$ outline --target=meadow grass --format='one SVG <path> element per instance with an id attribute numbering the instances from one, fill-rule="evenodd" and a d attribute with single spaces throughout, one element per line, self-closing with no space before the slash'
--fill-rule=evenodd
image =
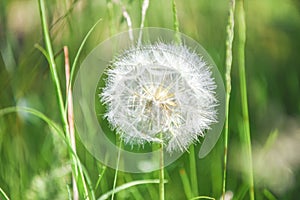
<path id="1" fill-rule="evenodd" d="M 84 2 L 76 1 L 72 3 L 55 1 L 51 3 L 39 0 L 35 4 L 40 17 L 41 26 L 37 26 L 42 35 L 40 40 L 28 35 L 9 35 L 8 12 L 5 2 L 1 2 L 1 26 L 5 27 L 7 40 L 1 43 L 0 81 L 2 85 L 0 104 L 0 199 L 47 199 L 51 198 L 90 199 L 224 199 L 229 190 L 233 193 L 233 199 L 269 199 L 295 199 L 299 194 L 299 182 L 294 183 L 295 190 L 289 189 L 280 193 L 270 185 L 266 185 L 255 179 L 253 144 L 253 138 L 262 142 L 266 153 L 278 139 L 277 132 L 266 131 L 265 137 L 260 135 L 263 130 L 275 129 L 268 124 L 261 125 L 258 121 L 265 115 L 257 110 L 264 109 L 270 97 L 278 97 L 277 101 L 283 102 L 290 115 L 278 114 L 285 119 L 300 115 L 300 105 L 290 108 L 289 100 L 280 97 L 290 89 L 276 87 L 277 93 L 273 94 L 260 87 L 267 77 L 275 83 L 262 66 L 274 64 L 278 61 L 296 65 L 300 63 L 288 49 L 278 52 L 269 44 L 262 44 L 271 59 L 261 59 L 262 51 L 257 50 L 261 54 L 247 53 L 247 48 L 254 48 L 258 41 L 254 42 L 261 34 L 250 14 L 255 12 L 250 2 L 241 0 L 232 0 L 224 2 L 195 2 L 167 1 L 164 5 L 159 1 L 105 1 L 97 3 L 99 10 L 95 9 L 92 1 Z M 188 152 L 184 153 L 178 160 L 166 168 L 162 167 L 158 171 L 142 174 L 134 174 L 112 169 L 102 164 L 87 151 L 77 135 L 72 140 L 70 132 L 70 120 L 68 116 L 69 105 L 68 100 L 73 95 L 69 92 L 81 61 L 96 44 L 113 34 L 136 27 L 156 26 L 172 28 L 177 32 L 184 32 L 199 41 L 211 54 L 224 76 L 226 88 L 226 118 L 223 134 L 208 157 L 200 159 L 196 155 L 201 145 L 191 145 Z M 293 36 L 295 44 L 288 42 L 281 30 L 277 32 L 270 28 L 268 33 L 270 38 L 285 38 L 282 47 L 298 48 L 300 28 L 282 12 L 278 12 L 278 16 L 264 16 L 264 20 L 271 19 L 283 26 L 287 26 L 285 34 Z M 69 51 L 70 64 L 69 81 L 64 76 L 65 55 L 55 54 L 67 44 Z M 279 5 L 293 13 L 293 19 L 300 19 L 297 12 L 284 3 L 267 1 L 260 8 L 257 0 L 258 9 L 264 11 L 266 5 L 275 7 Z M 290 85 L 299 83 L 299 69 L 294 69 L 287 72 L 293 81 Z M 299 177 L 297 167 L 290 168 L 296 181 Z M 275 68 L 270 71 L 278 77 L 282 72 Z M 61 166 L 71 166 L 69 171 L 65 172 L 60 171 Z M 19 102 L 24 97 L 29 97 L 25 106 Z M 59 7 L 62 3 L 65 7 L 58 18 Z M 279 15 L 286 21 L 276 21 Z M 254 60 L 259 60 L 258 66 L 253 65 Z M 17 47 L 25 49 L 23 53 L 18 51 Z M 297 34 L 288 31 L 292 27 Z M 290 57 L 295 60 L 289 61 L 283 60 Z M 22 37 L 28 38 L 20 44 Z M 300 95 L 294 95 L 295 99 L 299 99 Z M 48 185 L 47 180 L 54 184 Z M 181 42 L 179 37 L 176 42 Z M 118 158 L 118 163 L 123 161 Z M 249 74 L 258 76 L 246 76 Z"/>

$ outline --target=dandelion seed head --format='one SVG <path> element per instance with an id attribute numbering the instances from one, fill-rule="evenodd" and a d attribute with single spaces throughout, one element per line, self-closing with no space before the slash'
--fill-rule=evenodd
<path id="1" fill-rule="evenodd" d="M 139 47 L 133 47 L 123 52 L 112 61 L 111 67 L 107 72 L 108 77 L 100 95 L 102 103 L 106 104 L 107 110 L 105 117 L 120 136 L 124 143 L 142 145 L 148 142 L 153 142 L 164 143 L 168 152 L 179 151 L 185 151 L 190 145 L 198 140 L 199 136 L 204 136 L 204 131 L 210 129 L 211 125 L 217 122 L 217 112 L 216 108 L 218 104 L 215 93 L 216 85 L 211 70 L 211 66 L 203 60 L 201 56 L 194 52 L 184 45 L 180 44 L 166 44 L 162 42 L 158 42 L 155 44 L 143 45 Z"/>

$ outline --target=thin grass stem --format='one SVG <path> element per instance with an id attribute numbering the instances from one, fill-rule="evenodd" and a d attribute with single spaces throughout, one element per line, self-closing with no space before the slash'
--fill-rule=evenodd
<path id="1" fill-rule="evenodd" d="M 142 37 L 143 30 L 146 16 L 147 10 L 149 6 L 149 0 L 144 0 L 142 6 L 142 11 L 141 20 L 140 29 L 141 29 L 139 33 L 138 44 L 139 47 L 141 45 Z"/>
<path id="2" fill-rule="evenodd" d="M 43 31 L 44 37 L 47 53 L 48 54 L 47 58 L 49 58 L 49 62 L 52 79 L 55 85 L 56 94 L 58 99 L 58 103 L 60 111 L 61 119 L 63 123 L 64 126 L 67 126 L 63 129 L 67 130 L 68 129 L 67 127 L 68 125 L 66 117 L 64 114 L 64 106 L 62 93 L 58 75 L 56 68 L 56 64 L 54 59 L 54 55 L 51 42 L 50 37 L 48 26 L 46 19 L 46 13 L 44 0 L 39 0 L 39 8 L 41 20 Z"/>
<path id="3" fill-rule="evenodd" d="M 222 198 L 225 200 L 226 184 L 227 163 L 228 147 L 229 124 L 229 106 L 231 90 L 231 77 L 232 57 L 232 47 L 234 36 L 234 20 L 235 4 L 235 0 L 230 0 L 229 12 L 227 28 L 226 29 L 227 33 L 226 46 L 226 62 L 225 60 L 226 70 L 225 78 L 226 80 L 226 94 L 225 115 L 225 119 L 224 150 L 224 158 L 223 163 L 224 167 L 223 172 L 222 196 Z"/>
<path id="4" fill-rule="evenodd" d="M 41 20 L 44 38 L 47 52 L 48 56 L 46 56 L 49 60 L 50 69 L 53 82 L 54 82 L 56 93 L 58 100 L 58 104 L 62 122 L 64 128 L 65 136 L 66 139 L 68 144 L 71 148 L 68 149 L 69 154 L 73 162 L 72 173 L 77 175 L 77 169 L 75 168 L 78 168 L 81 181 L 80 181 L 84 191 L 84 195 L 86 199 L 89 199 L 89 194 L 87 185 L 85 181 L 84 173 L 82 169 L 81 163 L 76 153 L 73 149 L 71 143 L 68 121 L 65 111 L 64 103 L 60 84 L 57 71 L 56 68 L 56 64 L 54 59 L 54 55 L 50 38 L 50 35 L 46 18 L 46 13 L 45 4 L 44 0 L 40 0 L 38 1 L 39 5 L 39 9 Z M 77 187 L 79 183 L 79 180 L 76 181 Z"/>
<path id="5" fill-rule="evenodd" d="M 187 198 L 188 199 L 193 198 L 191 197 L 195 196 L 197 195 L 193 195 L 193 194 L 189 180 L 188 175 L 187 177 L 186 170 L 183 168 L 179 170 L 180 176 L 183 186 L 184 191 Z"/>
<path id="6" fill-rule="evenodd" d="M 199 194 L 198 187 L 198 182 L 197 169 L 195 155 L 195 149 L 194 145 L 191 145 L 189 149 L 189 157 L 190 171 L 191 185 L 193 196 L 197 196 Z"/>
<path id="7" fill-rule="evenodd" d="M 176 5 L 175 0 L 172 0 L 172 4 L 173 20 L 173 28 L 175 32 L 175 41 L 180 44 L 181 43 L 181 39 L 179 31 L 179 21 L 178 19 Z"/>
<path id="8" fill-rule="evenodd" d="M 114 179 L 113 186 L 113 191 L 115 191 L 116 187 L 116 185 L 118 174 L 119 165 L 120 161 L 121 147 L 122 142 L 120 140 L 119 144 L 119 148 L 117 157 L 117 161 L 116 166 Z M 111 198 L 111 200 L 115 199 L 114 198 L 115 193 L 113 192 Z"/>
<path id="9" fill-rule="evenodd" d="M 74 152 L 76 153 L 76 148 L 75 133 L 74 122 L 73 103 L 72 92 L 70 82 L 70 71 L 69 56 L 68 47 L 66 46 L 64 46 L 63 51 L 64 49 L 65 61 L 65 74 L 66 78 L 67 98 L 67 105 L 68 121 L 71 146 Z M 79 198 L 79 194 L 78 189 L 76 182 L 76 174 L 78 174 L 78 170 L 76 166 L 75 168 L 72 175 L 73 195 L 73 199 L 76 200 L 80 199 Z M 73 159 L 74 160 L 75 160 L 74 156 Z"/>
<path id="10" fill-rule="evenodd" d="M 238 49 L 237 53 L 239 70 L 241 98 L 243 127 L 244 131 L 241 136 L 242 142 L 242 146 L 244 143 L 245 147 L 245 158 L 247 178 L 248 183 L 250 188 L 249 191 L 250 196 L 250 200 L 255 200 L 254 191 L 253 169 L 252 162 L 251 137 L 250 133 L 249 116 L 248 112 L 247 89 L 246 84 L 245 61 L 245 55 L 246 33 L 246 23 L 245 18 L 244 1 L 242 0 L 237 1 L 237 16 L 238 32 L 237 30 L 238 36 Z"/>

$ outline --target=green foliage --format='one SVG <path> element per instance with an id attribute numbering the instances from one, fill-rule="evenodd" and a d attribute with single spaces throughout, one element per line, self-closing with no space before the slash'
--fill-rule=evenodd
<path id="1" fill-rule="evenodd" d="M 0 3 L 0 199 L 65 199 L 72 198 L 72 187 L 71 172 L 78 172 L 76 178 L 81 199 L 86 195 L 91 199 L 104 199 L 114 194 L 115 199 L 159 199 L 158 172 L 143 174 L 131 174 L 118 171 L 115 182 L 115 171 L 99 163 L 82 145 L 80 139 L 76 138 L 77 152 L 72 150 L 68 136 L 66 113 L 67 100 L 64 71 L 64 56 L 60 52 L 64 45 L 68 46 L 70 52 L 71 70 L 71 84 L 80 63 L 97 44 L 113 34 L 129 29 L 122 12 L 122 7 L 126 9 L 131 18 L 133 28 L 139 27 L 141 20 L 141 10 L 143 1 L 109 1 L 48 1 L 39 8 L 38 1 L 5 0 Z M 155 26 L 179 30 L 193 38 L 206 48 L 216 63 L 225 80 L 226 63 L 231 55 L 225 52 L 229 33 L 232 34 L 232 67 L 230 75 L 231 89 L 228 114 L 228 124 L 226 138 L 221 137 L 212 152 L 202 160 L 198 159 L 199 145 L 193 147 L 173 164 L 165 168 L 165 199 L 219 199 L 222 194 L 222 184 L 226 183 L 225 191 L 232 191 L 236 200 L 249 199 L 249 166 L 243 166 L 241 149 L 252 147 L 255 199 L 281 199 L 286 200 L 299 198 L 300 161 L 292 155 L 300 151 L 293 142 L 285 143 L 289 137 L 299 142 L 300 91 L 300 59 L 299 55 L 300 43 L 300 9 L 298 1 L 260 0 L 244 1 L 246 25 L 246 33 L 238 27 L 227 32 L 228 14 L 230 10 L 229 1 L 201 1 L 197 0 L 183 1 L 176 0 L 168 1 L 151 0 L 145 19 L 145 26 Z M 277 164 L 275 169 L 289 167 L 291 175 L 287 182 L 282 182 L 284 190 L 269 184 L 270 180 L 259 177 L 258 166 L 262 155 L 274 155 L 274 163 L 263 163 L 265 167 Z M 226 177 L 223 181 L 224 164 L 224 144 L 228 152 Z M 240 15 L 233 10 L 234 22 L 239 23 Z M 244 45 L 239 42 L 241 36 L 246 36 Z M 281 180 L 278 175 L 274 173 L 274 181 Z M 292 162 L 287 159 L 291 157 L 296 159 Z M 244 66 L 241 73 L 239 66 Z M 251 128 L 251 133 L 244 130 Z"/>

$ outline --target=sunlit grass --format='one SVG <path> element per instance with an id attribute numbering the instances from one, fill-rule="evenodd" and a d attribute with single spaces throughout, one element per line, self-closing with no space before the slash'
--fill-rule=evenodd
<path id="1" fill-rule="evenodd" d="M 158 199 L 164 185 L 164 199 L 220 199 L 223 193 L 233 194 L 233 199 L 266 199 L 270 200 L 279 199 L 287 200 L 299 197 L 299 158 L 297 160 L 300 107 L 299 81 L 300 63 L 298 52 L 300 44 L 299 5 L 291 0 L 285 1 L 248 1 L 236 0 L 237 9 L 234 11 L 234 4 L 228 5 L 232 1 L 185 1 L 171 0 L 163 3 L 157 0 L 150 0 L 146 15 L 142 16 L 143 1 L 77 1 L 73 3 L 57 1 L 29 1 L 21 4 L 13 0 L 0 2 L 0 50 L 1 54 L 0 67 L 0 199 L 20 199 L 44 197 L 50 199 L 61 195 L 72 200 L 73 188 L 71 180 L 72 172 L 75 177 L 81 199 Z M 155 26 L 171 28 L 189 35 L 203 45 L 212 56 L 223 75 L 227 90 L 227 119 L 224 132 L 214 149 L 208 156 L 200 160 L 197 156 L 200 145 L 191 146 L 188 153 L 183 154 L 175 163 L 163 169 L 164 174 L 160 178 L 161 171 L 143 174 L 126 173 L 104 166 L 91 156 L 77 137 L 76 140 L 77 150 L 73 150 L 70 142 L 67 115 L 67 103 L 68 95 L 65 83 L 63 54 L 58 53 L 66 44 L 69 49 L 71 65 L 71 84 L 81 62 L 93 47 L 113 34 L 130 29 L 124 8 L 130 17 L 132 28 L 143 26 Z M 266 168 L 275 171 L 283 176 L 266 173 Z M 17 18 L 21 12 L 28 13 L 28 17 Z M 280 181 L 285 183 L 284 187 L 278 188 Z M 46 185 L 52 188 L 36 187 Z"/>

